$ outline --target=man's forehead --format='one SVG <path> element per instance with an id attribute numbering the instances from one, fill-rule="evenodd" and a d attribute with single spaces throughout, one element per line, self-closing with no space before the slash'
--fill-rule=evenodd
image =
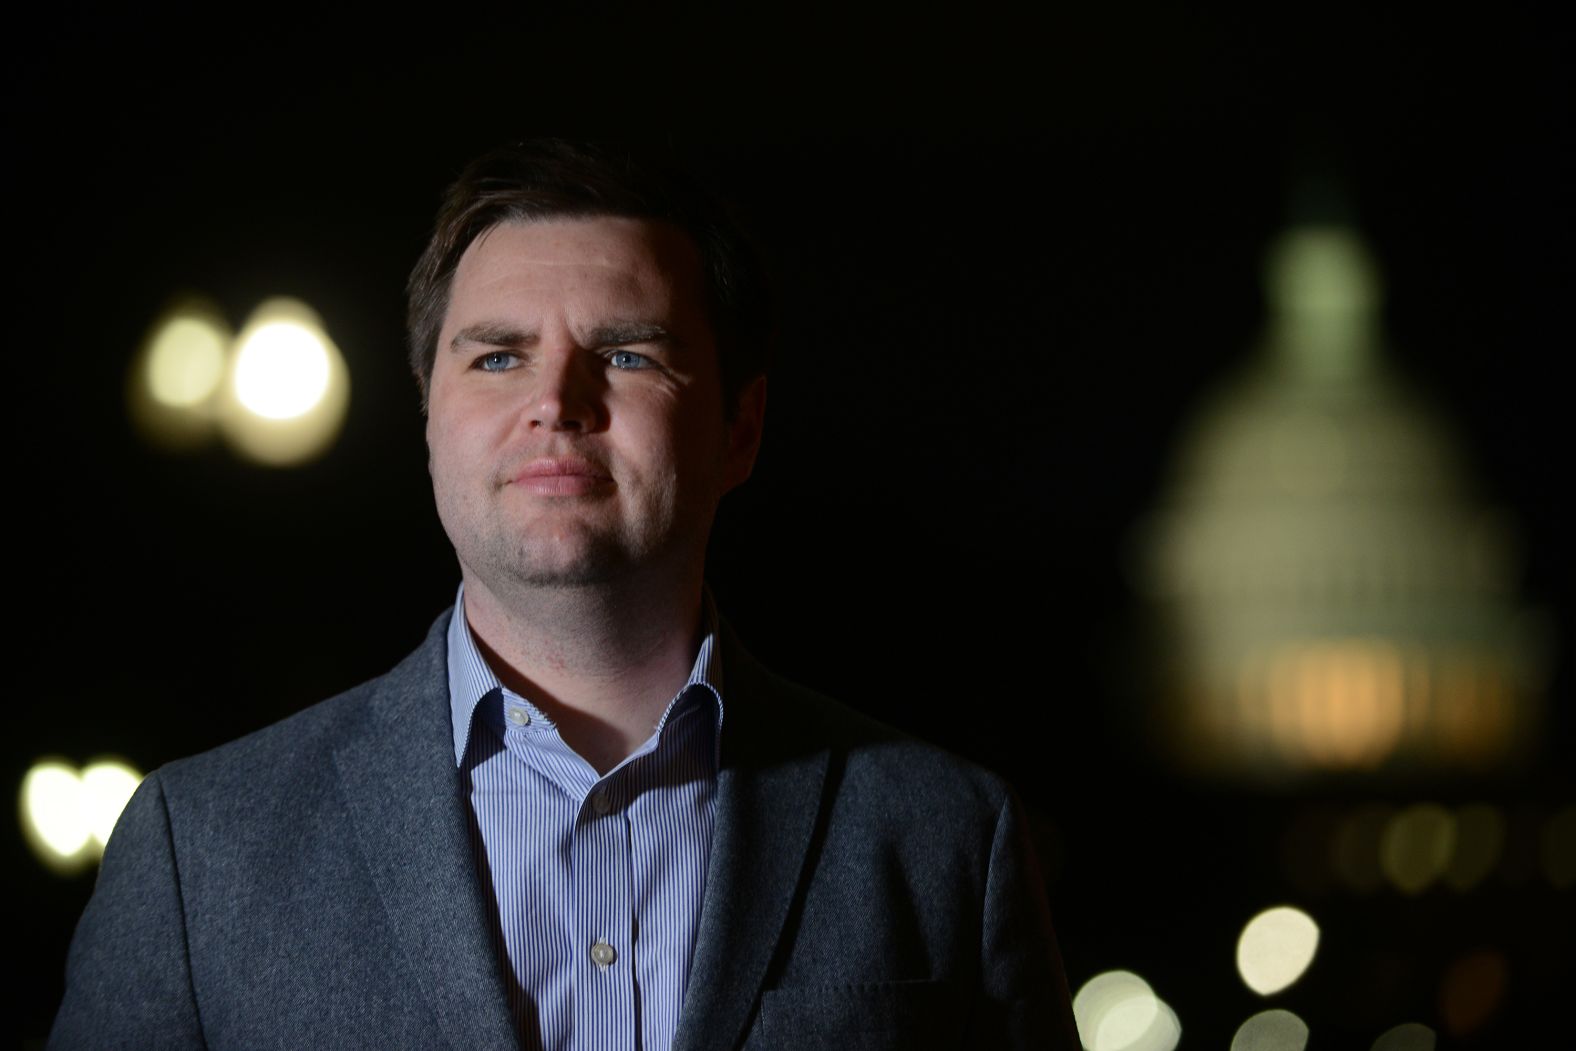
<path id="1" fill-rule="evenodd" d="M 532 267 L 567 268 L 662 277 L 671 282 L 698 276 L 699 254 L 688 234 L 671 224 L 657 220 L 616 216 L 589 216 L 507 220 L 487 228 L 468 245 L 459 262 L 456 275 L 481 268 L 502 269 Z"/>
<path id="2" fill-rule="evenodd" d="M 543 318 L 559 312 L 578 334 L 585 335 L 617 325 L 628 327 L 648 326 L 686 343 L 705 338 L 709 327 L 698 253 L 687 233 L 670 224 L 654 220 L 600 216 L 511 221 L 492 226 L 472 242 L 460 260 L 450 291 L 443 342 L 452 344 L 461 332 L 474 333 L 493 328 L 517 332 L 516 342 L 533 340 Z"/>

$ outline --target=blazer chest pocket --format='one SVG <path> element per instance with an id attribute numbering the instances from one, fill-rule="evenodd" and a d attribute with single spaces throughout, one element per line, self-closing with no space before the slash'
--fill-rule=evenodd
<path id="1" fill-rule="evenodd" d="M 763 994 L 759 1026 L 760 1042 L 751 1047 L 805 1051 L 913 1051 L 931 1048 L 957 1048 L 962 1042 L 964 1014 L 957 990 L 950 982 L 914 981 L 792 987 L 767 990 Z"/>

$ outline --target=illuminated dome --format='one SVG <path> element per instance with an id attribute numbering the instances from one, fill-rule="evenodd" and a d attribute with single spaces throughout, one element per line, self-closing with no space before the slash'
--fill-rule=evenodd
<path id="1" fill-rule="evenodd" d="M 1265 354 L 1203 409 L 1182 441 L 1169 492 L 1145 534 L 1145 581 L 1162 610 L 1168 654 L 1164 681 L 1170 693 L 1164 738 L 1185 764 L 1207 770 L 1274 776 L 1309 770 L 1496 766 L 1531 740 L 1540 710 L 1535 633 L 1513 602 L 1517 557 L 1509 517 L 1475 502 L 1468 474 L 1450 432 L 1379 361 L 1378 277 L 1359 239 L 1341 228 L 1302 228 L 1285 235 L 1272 257 L 1268 278 L 1271 318 Z"/>

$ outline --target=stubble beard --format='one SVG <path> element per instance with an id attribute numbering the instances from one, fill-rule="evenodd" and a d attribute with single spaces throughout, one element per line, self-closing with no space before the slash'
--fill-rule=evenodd
<path id="1" fill-rule="evenodd" d="M 497 543 L 488 545 L 484 558 L 494 579 L 507 580 L 513 587 L 531 590 L 566 590 L 603 587 L 630 576 L 639 563 L 626 544 L 603 532 L 595 532 L 577 541 L 578 550 L 571 555 L 543 550 L 554 546 L 552 541 L 534 543 L 524 538 L 499 538 Z"/>
<path id="2" fill-rule="evenodd" d="M 506 486 L 496 482 L 487 499 L 444 499 L 459 495 L 435 486 L 441 520 L 464 569 L 502 601 L 571 600 L 575 592 L 601 591 L 604 600 L 614 593 L 654 585 L 677 568 L 681 576 L 692 559 L 691 546 L 698 546 L 700 560 L 704 560 L 705 537 L 692 537 L 698 519 L 710 520 L 705 508 L 683 506 L 683 497 L 674 488 L 663 492 L 636 513 L 637 521 L 628 521 L 613 508 L 596 508 L 584 517 L 563 509 L 524 519 L 508 513 L 501 498 Z M 552 520 L 562 513 L 565 521 Z"/>
<path id="3" fill-rule="evenodd" d="M 687 544 L 681 530 L 675 529 L 674 508 L 644 507 L 638 524 L 625 521 L 587 521 L 571 513 L 565 521 L 520 522 L 503 513 L 479 522 L 471 518 L 471 524 L 483 527 L 471 533 L 461 560 L 492 589 L 524 597 L 530 594 L 556 593 L 562 598 L 575 591 L 593 590 L 605 593 L 622 590 L 661 570 Z"/>

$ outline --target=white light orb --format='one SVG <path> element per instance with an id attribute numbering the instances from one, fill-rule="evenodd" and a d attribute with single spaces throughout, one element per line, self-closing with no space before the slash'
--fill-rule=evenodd
<path id="1" fill-rule="evenodd" d="M 107 842 L 120 815 L 141 781 L 141 774 L 128 765 L 117 760 L 102 760 L 86 766 L 81 777 L 86 822 L 100 851 Z"/>
<path id="2" fill-rule="evenodd" d="M 1245 925 L 1237 946 L 1237 966 L 1242 979 L 1253 991 L 1266 996 L 1289 987 L 1301 977 L 1312 962 L 1319 940 L 1319 927 L 1307 913 L 1290 906 L 1280 906 L 1260 912 Z"/>
<path id="3" fill-rule="evenodd" d="M 322 335 L 313 327 L 300 321 L 282 319 L 255 326 L 244 336 L 238 347 L 233 375 L 236 397 L 244 407 L 267 420 L 287 420 L 304 415 L 321 401 L 328 387 L 330 372 L 329 356 Z"/>
<path id="4" fill-rule="evenodd" d="M 22 791 L 24 824 L 37 851 L 46 862 L 69 862 L 81 854 L 91 839 L 92 830 L 82 803 L 82 785 L 76 770 L 64 762 L 45 760 L 35 764 L 24 777 Z"/>
<path id="5" fill-rule="evenodd" d="M 299 465 L 326 452 L 340 432 L 348 410 L 349 374 L 344 358 L 326 332 L 318 315 L 309 306 L 294 299 L 274 298 L 259 305 L 238 336 L 225 396 L 219 407 L 218 420 L 223 436 L 234 449 L 252 461 L 279 467 Z"/>
<path id="6" fill-rule="evenodd" d="M 1254 1015 L 1244 1022 L 1237 1031 L 1230 1046 L 1230 1051 L 1304 1051 L 1308 1043 L 1309 1027 L 1298 1015 L 1283 1009 L 1271 1009 Z"/>
<path id="7" fill-rule="evenodd" d="M 1172 1051 L 1180 1041 L 1181 1027 L 1174 1010 L 1156 996 L 1144 980 L 1131 972 L 1118 970 L 1099 974 L 1085 982 L 1074 998 L 1073 1009 L 1081 1043 L 1089 1051 Z"/>
<path id="8" fill-rule="evenodd" d="M 115 759 L 100 759 L 80 771 L 65 761 L 52 759 L 36 762 L 23 779 L 21 795 L 22 822 L 25 835 L 37 856 L 46 865 L 61 872 L 70 872 L 99 859 L 116 821 L 142 778 L 130 765 Z"/>

